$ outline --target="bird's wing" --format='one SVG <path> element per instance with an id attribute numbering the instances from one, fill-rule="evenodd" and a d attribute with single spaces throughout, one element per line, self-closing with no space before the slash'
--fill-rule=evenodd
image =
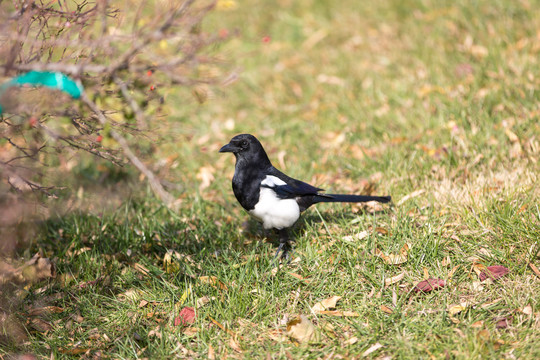
<path id="1" fill-rule="evenodd" d="M 289 177 L 273 167 L 268 171 L 269 175 L 266 179 L 274 179 L 267 182 L 263 181 L 262 186 L 270 188 L 274 190 L 278 197 L 283 198 L 294 198 L 299 196 L 318 195 L 319 192 L 323 190 L 302 181 Z"/>

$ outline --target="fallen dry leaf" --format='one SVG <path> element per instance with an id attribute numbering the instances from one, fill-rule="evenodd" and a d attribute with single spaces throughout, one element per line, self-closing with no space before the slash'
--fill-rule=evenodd
<path id="1" fill-rule="evenodd" d="M 201 283 L 208 284 L 212 285 L 214 288 L 218 288 L 222 290 L 227 290 L 228 288 L 225 284 L 218 280 L 216 276 L 201 276 L 198 278 Z"/>
<path id="2" fill-rule="evenodd" d="M 88 350 L 89 352 L 89 348 L 84 348 L 76 346 L 68 349 L 59 348 L 58 350 L 63 354 L 70 355 L 79 355 L 87 352 Z"/>
<path id="3" fill-rule="evenodd" d="M 72 256 L 77 256 L 82 254 L 88 251 L 89 251 L 93 250 L 89 247 L 84 247 L 79 249 L 78 249 L 74 251 L 68 250 L 66 253 L 67 255 Z"/>
<path id="4" fill-rule="evenodd" d="M 491 336 L 489 331 L 486 329 L 482 329 L 484 330 L 480 330 L 477 334 L 477 337 L 478 339 L 483 341 L 484 342 L 489 341 L 490 337 Z"/>
<path id="5" fill-rule="evenodd" d="M 287 322 L 287 335 L 300 343 L 317 342 L 320 336 L 319 335 L 311 321 L 304 315 L 301 315 Z"/>
<path id="6" fill-rule="evenodd" d="M 209 360 L 215 360 L 215 351 L 213 347 L 209 344 L 208 345 L 208 354 L 207 356 Z"/>
<path id="7" fill-rule="evenodd" d="M 94 328 L 90 330 L 88 334 L 88 338 L 92 340 L 99 340 L 101 337 L 100 333 L 98 328 Z"/>
<path id="8" fill-rule="evenodd" d="M 451 279 L 457 270 L 460 266 L 461 265 L 458 265 L 454 266 L 449 272 L 447 276 L 449 280 L 450 279 Z"/>
<path id="9" fill-rule="evenodd" d="M 529 266 L 538 277 L 540 278 L 540 272 L 539 270 L 533 263 L 529 262 Z"/>
<path id="10" fill-rule="evenodd" d="M 34 256 L 23 265 L 17 268 L 6 262 L 0 261 L 0 285 L 8 282 L 17 283 L 22 283 L 26 282 L 33 283 L 44 279 L 56 277 L 55 268 L 52 262 L 47 258 L 43 258 L 38 252 Z"/>
<path id="11" fill-rule="evenodd" d="M 339 317 L 356 317 L 360 316 L 360 314 L 356 312 L 350 311 L 329 310 L 327 311 L 321 311 L 316 314 L 325 315 L 327 315 Z"/>
<path id="12" fill-rule="evenodd" d="M 279 329 L 274 329 L 267 332 L 266 335 L 271 339 L 278 342 L 282 342 L 287 340 L 287 338 L 283 331 Z"/>
<path id="13" fill-rule="evenodd" d="M 424 280 L 420 282 L 414 287 L 414 291 L 417 292 L 431 292 L 431 291 L 439 289 L 445 286 L 445 281 L 441 279 L 429 278 L 431 279 Z"/>
<path id="14" fill-rule="evenodd" d="M 189 324 L 193 324 L 195 321 L 196 316 L 195 311 L 193 307 L 184 307 L 180 312 L 178 316 L 174 319 L 174 326 L 178 326 L 180 325 L 185 326 Z"/>
<path id="15" fill-rule="evenodd" d="M 366 357 L 368 356 L 379 349 L 383 347 L 384 346 L 379 343 L 377 343 L 373 345 L 365 351 L 364 352 L 362 355 L 362 357 Z"/>
<path id="16" fill-rule="evenodd" d="M 531 305 L 528 305 L 523 308 L 519 310 L 524 314 L 529 315 L 529 316 L 533 314 L 533 310 Z"/>
<path id="17" fill-rule="evenodd" d="M 150 270 L 143 265 L 139 263 L 135 263 L 133 266 L 134 269 L 138 271 L 144 275 L 149 275 L 150 271 Z"/>
<path id="18" fill-rule="evenodd" d="M 332 297 L 325 299 L 320 302 L 316 303 L 312 308 L 312 311 L 316 314 L 321 312 L 322 311 L 330 310 L 335 308 L 337 303 L 342 297 L 340 296 L 332 296 Z"/>
<path id="19" fill-rule="evenodd" d="M 479 276 L 487 267 L 484 265 L 480 263 L 478 263 L 479 259 L 474 257 L 470 258 L 467 260 L 472 260 L 473 263 L 472 268 L 475 273 Z"/>
<path id="20" fill-rule="evenodd" d="M 242 353 L 242 350 L 237 340 L 233 337 L 231 337 L 229 341 L 229 345 L 233 350 L 237 352 Z"/>
<path id="21" fill-rule="evenodd" d="M 504 340 L 500 339 L 497 339 L 493 341 L 493 345 L 495 350 L 499 350 L 500 346 L 505 344 L 506 342 Z"/>
<path id="22" fill-rule="evenodd" d="M 206 102 L 209 96 L 208 89 L 203 86 L 197 86 L 192 88 L 192 93 L 199 103 L 200 104 L 202 104 Z"/>
<path id="23" fill-rule="evenodd" d="M 387 255 L 377 248 L 375 248 L 375 256 L 379 257 L 383 259 L 385 263 L 392 265 L 396 265 L 405 263 L 408 259 L 408 252 L 410 248 L 410 244 L 405 244 L 401 249 L 399 253 L 400 254 L 391 254 Z"/>
<path id="24" fill-rule="evenodd" d="M 363 231 L 355 235 L 351 235 L 342 237 L 342 240 L 349 242 L 357 241 L 358 240 L 362 240 L 368 237 L 369 236 L 369 232 L 366 230 Z"/>
<path id="25" fill-rule="evenodd" d="M 101 281 L 105 278 L 105 276 L 101 276 L 96 279 L 91 281 L 84 282 L 79 284 L 79 288 L 83 289 L 89 286 L 93 286 L 100 282 Z"/>
<path id="26" fill-rule="evenodd" d="M 29 321 L 30 326 L 34 329 L 39 332 L 44 332 L 48 331 L 52 329 L 52 325 L 48 322 L 42 319 L 38 318 L 31 318 Z"/>
<path id="27" fill-rule="evenodd" d="M 513 320 L 513 316 L 511 315 L 510 315 L 497 320 L 496 321 L 496 328 L 499 329 L 505 329 L 511 324 Z"/>
<path id="28" fill-rule="evenodd" d="M 429 272 L 427 267 L 423 267 L 424 276 L 424 280 L 428 280 L 430 278 L 429 276 Z"/>
<path id="29" fill-rule="evenodd" d="M 196 327 L 188 327 L 183 329 L 182 333 L 187 336 L 194 336 L 198 333 L 200 329 Z"/>
<path id="30" fill-rule="evenodd" d="M 403 272 L 395 276 L 390 278 L 386 278 L 385 281 L 385 286 L 388 286 L 397 283 L 403 279 L 405 275 L 405 272 Z"/>
<path id="31" fill-rule="evenodd" d="M 352 207 L 353 212 L 355 212 L 355 213 L 359 211 L 365 212 L 370 214 L 374 214 L 380 212 L 384 210 L 384 206 L 380 203 L 375 201 L 371 201 L 364 203 L 354 204 Z M 383 235 L 385 234 L 381 234 L 379 235 Z"/>
<path id="32" fill-rule="evenodd" d="M 402 198 L 397 202 L 396 206 L 400 206 L 404 203 L 410 199 L 418 196 L 423 194 L 427 190 L 422 189 L 421 190 L 417 190 L 407 195 Z"/>
<path id="33" fill-rule="evenodd" d="M 493 266 L 490 266 L 480 273 L 479 276 L 480 280 L 483 281 L 489 278 L 493 280 L 499 279 L 501 277 L 509 273 L 509 269 L 503 266 L 497 265 Z"/>
<path id="34" fill-rule="evenodd" d="M 483 290 L 484 288 L 484 284 L 486 283 L 479 281 L 473 281 L 470 285 L 471 290 L 477 292 L 479 292 Z"/>
<path id="35" fill-rule="evenodd" d="M 217 326 L 222 330 L 229 334 L 230 335 L 234 337 L 236 335 L 232 330 L 228 329 L 222 324 L 217 321 L 211 317 L 209 315 L 209 318 L 213 324 Z"/>
<path id="36" fill-rule="evenodd" d="M 515 142 L 519 142 L 519 139 L 517 135 L 508 128 L 506 128 L 505 131 L 505 133 L 510 141 L 510 142 L 514 143 Z"/>
<path id="37" fill-rule="evenodd" d="M 211 301 L 217 299 L 214 297 L 209 298 L 208 296 L 204 296 L 196 300 L 196 307 L 199 308 L 207 304 Z"/>
<path id="38" fill-rule="evenodd" d="M 359 341 L 360 340 L 356 337 L 354 336 L 348 339 L 344 342 L 347 345 L 353 345 Z"/>
<path id="39" fill-rule="evenodd" d="M 384 313 L 391 314 L 393 313 L 393 310 L 388 307 L 384 305 L 381 305 L 380 308 L 380 310 L 384 312 Z"/>
<path id="40" fill-rule="evenodd" d="M 503 300 L 503 298 L 499 298 L 491 302 L 483 304 L 480 307 L 483 309 L 488 309 L 492 307 L 497 304 Z"/>
<path id="41" fill-rule="evenodd" d="M 327 243 L 322 245 L 320 250 L 317 251 L 318 254 L 321 254 L 336 243 L 337 239 L 334 239 Z"/>
<path id="42" fill-rule="evenodd" d="M 27 281 L 38 281 L 44 279 L 55 277 L 55 268 L 52 262 L 48 258 L 44 258 L 38 253 L 33 256 L 33 258 L 26 263 L 23 269 L 23 275 Z"/>
<path id="43" fill-rule="evenodd" d="M 495 257 L 491 251 L 488 249 L 483 247 L 478 250 L 478 251 L 482 256 L 480 257 L 487 258 L 493 258 Z"/>
<path id="44" fill-rule="evenodd" d="M 288 272 L 286 273 L 293 277 L 297 279 L 303 281 L 308 282 L 311 281 L 305 278 L 301 275 L 296 273 L 290 272 Z"/>
<path id="45" fill-rule="evenodd" d="M 214 177 L 213 172 L 214 174 L 215 170 L 211 165 L 207 165 L 200 168 L 198 174 L 197 172 L 196 178 L 201 181 L 199 187 L 200 192 L 210 186 L 210 184 L 214 181 Z"/>
<path id="46" fill-rule="evenodd" d="M 44 306 L 46 307 L 34 308 L 28 311 L 28 315 L 33 316 L 38 316 L 46 314 L 57 313 L 61 313 L 65 310 L 63 308 L 54 306 Z"/>
<path id="47" fill-rule="evenodd" d="M 161 339 L 163 335 L 161 331 L 161 328 L 159 324 L 156 328 L 152 329 L 148 334 L 148 335 L 149 338 L 154 337 L 158 337 L 156 338 Z"/>
<path id="48" fill-rule="evenodd" d="M 163 258 L 163 270 L 167 273 L 169 274 L 178 272 L 180 268 L 180 265 L 178 261 L 178 257 L 175 256 L 175 251 L 169 250 L 165 253 L 165 254 Z"/>
<path id="49" fill-rule="evenodd" d="M 447 310 L 450 316 L 453 316 L 465 310 L 466 310 L 466 306 L 460 305 L 451 305 Z"/>
<path id="50" fill-rule="evenodd" d="M 137 291 L 138 290 L 130 289 L 121 294 L 119 294 L 119 297 L 122 297 L 126 299 L 126 300 L 130 300 L 133 301 L 137 299 L 135 298 L 139 297 L 139 295 Z"/>

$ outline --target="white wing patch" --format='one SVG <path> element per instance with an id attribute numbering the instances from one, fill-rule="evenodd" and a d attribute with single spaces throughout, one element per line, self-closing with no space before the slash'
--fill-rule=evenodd
<path id="1" fill-rule="evenodd" d="M 268 175 L 261 183 L 261 185 L 265 185 L 269 187 L 260 187 L 259 201 L 253 210 L 250 210 L 250 214 L 261 220 L 265 229 L 273 228 L 280 229 L 286 228 L 292 226 L 298 219 L 300 215 L 300 209 L 295 199 L 281 199 L 277 197 L 272 187 L 287 184 L 277 177 Z"/>
<path id="2" fill-rule="evenodd" d="M 286 183 L 282 180 L 277 177 L 269 175 L 267 175 L 265 179 L 261 182 L 261 185 L 265 185 L 267 186 L 274 187 L 280 185 L 286 185 Z"/>

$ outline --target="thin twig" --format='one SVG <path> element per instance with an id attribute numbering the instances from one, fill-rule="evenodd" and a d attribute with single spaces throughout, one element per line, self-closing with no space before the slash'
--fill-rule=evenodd
<path id="1" fill-rule="evenodd" d="M 119 87 L 121 91 L 124 98 L 133 111 L 137 120 L 137 124 L 140 129 L 143 129 L 147 127 L 147 123 L 146 118 L 142 110 L 138 104 L 135 100 L 131 95 L 124 81 L 115 76 L 114 78 L 115 82 Z"/>
<path id="2" fill-rule="evenodd" d="M 118 143 L 121 147 L 124 153 L 134 166 L 138 168 L 147 178 L 153 190 L 165 204 L 170 205 L 173 203 L 174 199 L 171 194 L 166 191 L 151 170 L 147 168 L 133 152 L 124 137 L 114 130 L 110 130 L 110 134 Z M 97 106 L 93 101 L 89 99 L 85 92 L 83 93 L 81 99 L 96 115 L 101 124 L 105 126 L 108 122 L 102 111 Z"/>

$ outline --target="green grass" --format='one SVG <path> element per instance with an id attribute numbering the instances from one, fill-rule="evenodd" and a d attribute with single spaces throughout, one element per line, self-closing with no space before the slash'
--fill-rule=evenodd
<path id="1" fill-rule="evenodd" d="M 367 357 L 402 359 L 433 358 L 477 359 L 482 358 L 536 359 L 540 357 L 540 282 L 527 263 L 539 264 L 540 219 L 538 182 L 540 149 L 539 101 L 540 75 L 540 3 L 536 1 L 447 1 L 420 0 L 365 2 L 285 1 L 239 3 L 230 11 L 219 10 L 206 21 L 206 32 L 238 28 L 240 35 L 218 48 L 240 73 L 239 81 L 227 87 L 212 90 L 208 102 L 195 106 L 189 91 L 166 94 L 171 114 L 157 131 L 163 134 L 156 160 L 166 159 L 160 172 L 184 189 L 175 193 L 181 201 L 177 212 L 164 208 L 148 193 L 136 193 L 131 200 L 112 207 L 100 198 L 88 199 L 87 210 L 46 222 L 28 254 L 39 249 L 56 263 L 58 275 L 40 294 L 32 287 L 24 300 L 28 308 L 56 305 L 64 311 L 41 316 L 52 326 L 45 332 L 32 330 L 27 345 L 0 347 L 0 354 L 27 351 L 45 358 L 66 358 L 76 351 L 113 358 L 206 358 L 213 353 L 216 358 L 358 358 L 376 342 L 384 346 Z M 297 240 L 294 257 L 301 260 L 274 272 L 272 235 L 264 233 L 237 204 L 230 188 L 234 159 L 216 152 L 233 134 L 251 132 L 260 138 L 274 164 L 287 173 L 334 192 L 360 192 L 369 185 L 379 194 L 392 194 L 395 205 L 375 214 L 349 205 L 321 205 L 305 213 L 294 232 Z M 286 321 L 301 313 L 308 316 L 322 336 L 319 342 L 300 345 L 286 336 Z M 510 274 L 480 289 L 473 286 L 478 280 L 473 263 L 507 266 Z M 342 296 L 336 310 L 357 312 L 358 318 L 314 314 L 310 310 L 315 303 L 334 295 Z M 172 324 L 183 306 L 195 306 L 203 296 L 215 299 L 197 309 L 196 322 L 187 330 Z M 413 245 L 404 264 L 390 266 L 374 255 L 375 248 L 394 255 L 407 243 Z M 417 295 L 411 288 L 426 276 L 448 280 L 444 289 Z M 198 173 L 205 166 L 215 177 L 208 187 L 201 189 Z M 179 254 L 169 272 L 164 267 L 164 255 L 171 250 Z M 497 330 L 497 320 L 513 315 L 509 327 Z M 466 303 L 466 311 L 450 316 L 451 305 Z M 400 282 L 385 287 L 384 280 L 405 273 Z M 425 192 L 400 204 L 402 197 L 421 189 Z M 346 240 L 366 229 L 370 235 L 360 240 Z M 223 285 L 200 280 L 214 275 Z M 377 235 L 374 228 L 384 228 L 389 234 Z M 383 305 L 391 309 L 391 315 L 381 310 Z M 531 315 L 521 311 L 530 304 Z M 149 271 L 137 271 L 137 263 Z"/>

